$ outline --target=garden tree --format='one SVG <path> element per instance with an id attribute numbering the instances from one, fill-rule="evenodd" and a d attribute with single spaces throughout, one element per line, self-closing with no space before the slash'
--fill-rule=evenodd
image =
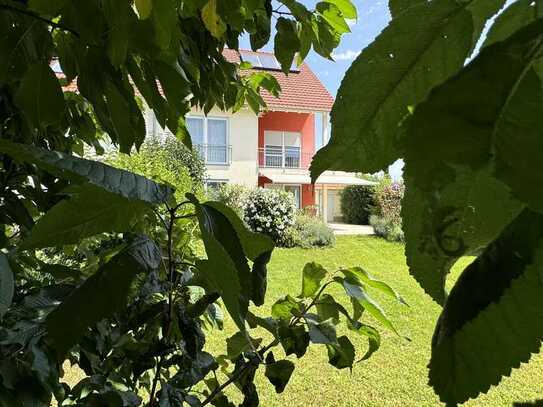
<path id="1" fill-rule="evenodd" d="M 490 20 L 507 3 L 503 0 L 434 0 L 430 1 L 388 0 L 392 18 L 387 28 L 355 60 L 343 79 L 331 116 L 332 130 L 331 142 L 317 154 L 311 168 L 313 180 L 326 169 L 372 172 L 384 169 L 398 158 L 405 159 L 405 194 L 402 205 L 407 260 L 411 274 L 431 297 L 443 307 L 434 333 L 429 371 L 430 384 L 443 401 L 450 405 L 463 402 L 486 391 L 539 350 L 543 336 L 543 205 L 541 159 L 543 148 L 543 54 L 543 3 L 539 0 L 520 0 L 510 3 L 494 20 Z M 449 294 L 445 289 L 447 275 L 458 257 L 476 254 L 476 260 L 466 267 Z M 484 26 L 490 21 L 490 30 L 477 46 Z"/>
<path id="2" fill-rule="evenodd" d="M 263 305 L 266 288 L 266 267 L 274 247 L 268 237 L 250 232 L 231 209 L 215 202 L 200 202 L 195 195 L 177 196 L 171 186 L 83 157 L 90 148 L 101 154 L 104 142 L 110 141 L 126 154 L 140 148 L 145 138 L 143 102 L 152 110 L 161 126 L 169 128 L 186 146 L 191 144 L 182 117 L 192 106 L 238 110 L 246 103 L 257 112 L 264 104 L 259 92 L 262 87 L 277 95 L 280 89 L 273 77 L 265 73 L 243 74 L 249 64 L 229 64 L 222 56 L 223 47 L 237 48 L 239 36 L 247 32 L 254 50 L 267 43 L 275 21 L 274 53 L 287 73 L 294 59 L 301 63 L 311 48 L 327 59 L 348 27 L 345 19 L 356 19 L 356 11 L 349 0 L 322 0 L 311 10 L 294 0 L 284 0 L 275 5 L 266 0 L 18 0 L 0 0 L 0 184 L 0 405 L 5 406 L 49 406 L 53 396 L 60 405 L 110 406 L 231 405 L 222 389 L 234 383 L 244 395 L 244 406 L 258 405 L 258 395 L 253 379 L 260 366 L 279 393 L 284 390 L 295 364 L 281 354 L 303 356 L 309 343 L 325 344 L 330 364 L 338 368 L 353 367 L 356 352 L 347 336 L 337 336 L 335 327 L 342 319 L 354 334 L 366 336 L 370 347 L 361 359 L 369 357 L 380 345 L 379 331 L 361 321 L 363 310 L 389 329 L 395 329 L 369 292 L 376 289 L 403 301 L 389 286 L 373 278 L 362 268 L 344 269 L 332 274 L 316 263 L 307 264 L 302 273 L 302 290 L 297 298 L 287 295 L 274 304 L 270 318 L 259 317 L 248 304 Z M 240 332 L 228 339 L 228 355 L 212 355 L 204 350 L 205 329 L 222 327 L 222 303 Z M 62 382 L 64 361 L 77 365 L 85 375 L 74 387 Z M 333 284 L 340 284 L 353 305 L 350 313 L 326 290 Z M 265 346 L 252 329 L 258 327 L 268 330 L 271 341 Z M 195 236 L 204 241 L 205 257 L 193 250 Z M 57 56 L 64 75 L 57 77 L 49 65 Z M 63 91 L 62 86 L 75 80 L 77 92 Z"/>

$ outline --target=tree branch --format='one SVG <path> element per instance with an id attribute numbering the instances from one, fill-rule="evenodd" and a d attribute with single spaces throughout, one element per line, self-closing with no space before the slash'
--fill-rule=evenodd
<path id="1" fill-rule="evenodd" d="M 290 12 L 283 12 L 278 10 L 280 9 L 274 9 L 276 10 L 272 10 L 272 13 L 282 16 L 292 16 L 294 15 Z"/>
<path id="2" fill-rule="evenodd" d="M 80 36 L 78 32 L 62 24 L 54 22 L 35 13 L 27 10 L 6 4 L 0 4 L 0 9 L 5 9 L 34 18 L 45 23 L 51 27 L 63 30 L 69 32 L 75 36 L 79 38 Z"/>
<path id="3" fill-rule="evenodd" d="M 227 380 L 227 381 L 222 384 L 214 389 L 207 398 L 203 401 L 201 405 L 204 406 L 208 404 L 225 388 L 229 385 L 235 382 L 243 373 L 248 367 L 252 366 L 252 363 L 247 363 Z M 311 302 L 298 317 L 293 318 L 288 325 L 291 327 L 304 317 L 309 310 L 311 308 L 315 305 L 319 298 L 322 294 L 326 287 L 334 282 L 332 279 L 322 286 L 315 296 Z M 279 344 L 279 340 L 274 338 L 274 340 L 258 352 L 263 356 L 269 350 Z"/>

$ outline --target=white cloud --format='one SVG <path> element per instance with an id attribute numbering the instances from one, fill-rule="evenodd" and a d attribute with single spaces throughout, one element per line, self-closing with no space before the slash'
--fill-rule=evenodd
<path id="1" fill-rule="evenodd" d="M 332 55 L 333 59 L 337 61 L 343 60 L 347 61 L 349 60 L 353 60 L 359 55 L 361 51 L 359 49 L 358 51 L 354 50 L 347 50 L 343 52 L 333 53 Z"/>

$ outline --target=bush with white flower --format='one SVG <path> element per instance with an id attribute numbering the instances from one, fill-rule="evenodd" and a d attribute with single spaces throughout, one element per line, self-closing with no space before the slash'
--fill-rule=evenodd
<path id="1" fill-rule="evenodd" d="M 244 220 L 251 230 L 263 233 L 271 237 L 275 242 L 279 246 L 285 245 L 286 230 L 295 223 L 296 205 L 293 195 L 284 191 L 273 189 L 257 188 L 249 191 L 244 206 Z"/>

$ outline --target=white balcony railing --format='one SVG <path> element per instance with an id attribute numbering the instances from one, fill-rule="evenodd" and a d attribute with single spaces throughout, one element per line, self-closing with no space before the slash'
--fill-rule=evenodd
<path id="1" fill-rule="evenodd" d="M 308 169 L 310 164 L 313 154 L 302 152 L 299 147 L 281 146 L 268 146 L 258 149 L 258 159 L 260 167 L 277 168 Z"/>
<path id="2" fill-rule="evenodd" d="M 230 164 L 231 160 L 231 145 L 223 145 L 201 144 L 195 144 L 193 147 L 200 155 L 206 164 L 217 164 L 221 165 Z"/>

